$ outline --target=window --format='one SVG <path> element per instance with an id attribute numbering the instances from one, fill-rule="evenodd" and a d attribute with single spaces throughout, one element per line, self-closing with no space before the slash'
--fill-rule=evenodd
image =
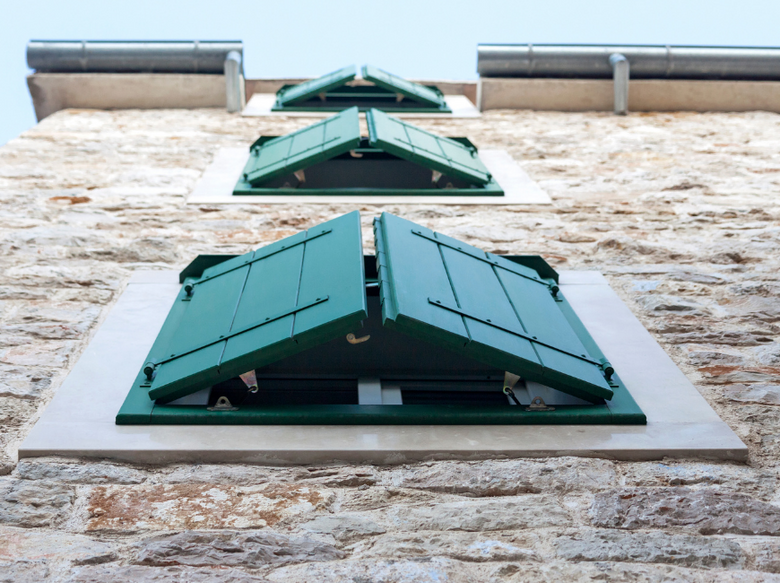
<path id="1" fill-rule="evenodd" d="M 374 85 L 349 85 L 355 79 L 357 72 L 353 65 L 315 79 L 295 85 L 286 85 L 278 91 L 272 111 L 339 111 L 352 107 L 358 107 L 362 112 L 371 108 L 378 108 L 384 111 L 418 113 L 452 113 L 439 89 L 434 86 L 426 86 L 411 82 L 372 66 L 366 65 L 361 70 L 363 79 Z"/>
<path id="2" fill-rule="evenodd" d="M 288 135 L 279 137 L 261 137 L 250 148 L 250 157 L 233 191 L 233 195 L 310 195 L 495 196 L 503 196 L 504 192 L 479 157 L 478 149 L 466 138 L 448 138 L 437 136 L 376 109 L 365 113 L 370 136 L 361 138 L 358 108 L 354 107 Z"/>
<path id="3" fill-rule="evenodd" d="M 385 212 L 374 221 L 376 256 L 363 256 L 359 215 L 356 211 L 240 257 L 201 257 L 181 274 L 182 288 L 115 421 L 120 424 L 645 424 L 645 417 L 559 290 L 556 273 L 540 257 L 499 257 Z"/>

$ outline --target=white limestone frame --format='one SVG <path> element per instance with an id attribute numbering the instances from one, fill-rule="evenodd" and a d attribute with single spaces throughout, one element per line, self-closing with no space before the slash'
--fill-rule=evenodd
<path id="1" fill-rule="evenodd" d="M 285 112 L 271 111 L 276 101 L 276 94 L 270 93 L 254 93 L 242 111 L 242 116 L 251 117 L 261 117 L 274 116 L 320 118 L 332 116 L 336 112 Z M 464 95 L 445 95 L 444 98 L 452 113 L 393 112 L 392 115 L 403 119 L 438 118 L 442 119 L 461 118 L 478 118 L 482 115 L 478 108 Z"/>
<path id="2" fill-rule="evenodd" d="M 109 458 L 138 463 L 199 462 L 246 462 L 270 464 L 323 463 L 336 460 L 385 464 L 437 459 L 471 459 L 575 455 L 630 460 L 647 460 L 671 457 L 746 460 L 747 448 L 727 424 L 723 422 L 598 272 L 562 271 L 560 285 L 567 298 L 647 416 L 647 426 L 576 425 L 476 426 L 117 426 L 115 418 L 180 288 L 175 271 L 143 271 L 137 272 L 19 450 L 19 457 L 54 456 Z"/>
<path id="3" fill-rule="evenodd" d="M 357 195 L 353 196 L 273 195 L 266 196 L 252 195 L 233 196 L 233 190 L 249 158 L 249 146 L 245 148 L 222 148 L 217 151 L 214 158 L 187 199 L 187 204 L 247 204 L 251 203 L 274 204 L 370 204 L 374 205 L 391 204 L 481 205 L 552 204 L 549 195 L 540 188 L 505 150 L 480 149 L 479 157 L 504 190 L 504 196 L 382 196 Z"/>

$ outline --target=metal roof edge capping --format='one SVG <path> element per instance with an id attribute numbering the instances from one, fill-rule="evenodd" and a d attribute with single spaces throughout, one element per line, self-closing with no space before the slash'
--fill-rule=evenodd
<path id="1" fill-rule="evenodd" d="M 199 278 L 187 278 L 162 335 L 150 353 L 143 371 L 150 399 L 173 400 L 347 333 L 367 315 L 359 212 L 355 211 L 257 250 L 207 268 Z"/>
<path id="2" fill-rule="evenodd" d="M 610 55 L 618 53 L 624 55 L 630 63 L 631 79 L 703 79 L 748 80 L 780 80 L 780 47 L 725 47 L 703 46 L 637 45 L 563 45 L 525 44 L 478 44 L 477 72 L 484 77 L 491 77 L 612 78 L 613 73 L 609 61 Z"/>
<path id="3" fill-rule="evenodd" d="M 53 40 L 31 40 L 27 46 L 27 65 L 38 72 L 73 73 L 126 73 L 130 72 L 224 74 L 225 59 L 230 52 L 236 51 L 243 55 L 243 43 L 239 41 L 75 41 Z"/>

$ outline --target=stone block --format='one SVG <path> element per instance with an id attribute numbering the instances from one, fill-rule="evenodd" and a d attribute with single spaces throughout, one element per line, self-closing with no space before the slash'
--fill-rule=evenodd
<path id="1" fill-rule="evenodd" d="M 334 498 L 330 491 L 289 484 L 273 484 L 251 487 L 238 487 L 200 484 L 196 485 L 172 484 L 133 486 L 96 486 L 91 493 L 88 504 L 89 517 L 87 527 L 90 531 L 113 530 L 118 531 L 188 529 L 253 528 L 271 526 L 288 517 L 304 515 L 328 508 Z"/>
<path id="2" fill-rule="evenodd" d="M 153 566 L 166 566 L 181 565 L 197 567 L 210 566 L 228 566 L 250 568 L 256 568 L 314 561 L 327 561 L 344 558 L 345 553 L 328 544 L 301 537 L 291 537 L 271 532 L 258 531 L 242 532 L 228 531 L 210 532 L 186 531 L 173 535 L 165 535 L 146 539 L 137 545 L 139 550 L 134 560 L 139 564 Z"/>
<path id="3" fill-rule="evenodd" d="M 95 564 L 102 563 L 116 559 L 116 553 L 109 543 L 98 541 L 83 535 L 60 531 L 55 531 L 24 529 L 9 527 L 0 527 L 0 539 L 4 542 L 0 546 L 0 561 L 14 561 L 23 560 L 38 563 L 63 559 L 78 564 Z"/>
<path id="4" fill-rule="evenodd" d="M 513 496 L 526 493 L 565 492 L 611 488 L 615 483 L 615 473 L 613 464 L 605 460 L 573 458 L 558 458 L 541 460 L 517 460 L 505 461 L 489 460 L 474 463 L 462 462 L 440 462 L 386 472 L 382 476 L 382 483 L 396 487 L 410 488 L 478 497 L 499 496 Z"/>
<path id="5" fill-rule="evenodd" d="M 114 564 L 90 566 L 73 569 L 63 580 L 67 583 L 223 583 L 268 583 L 268 579 L 250 574 L 234 568 L 214 568 L 168 567 L 160 568 L 137 566 L 125 566 Z"/>
<path id="6" fill-rule="evenodd" d="M 625 529 L 662 528 L 679 528 L 695 531 L 705 535 L 716 534 L 780 535 L 780 508 L 746 495 L 709 489 L 693 490 L 686 487 L 669 487 L 671 488 L 635 489 L 626 488 L 597 494 L 590 509 L 593 524 L 600 527 Z"/>
<path id="7" fill-rule="evenodd" d="M 61 461 L 54 459 L 49 460 L 32 458 L 20 460 L 17 466 L 17 475 L 21 478 L 27 480 L 50 480 L 63 483 L 84 484 L 138 484 L 146 480 L 146 474 L 139 470 L 123 465 L 100 462 Z"/>
<path id="8" fill-rule="evenodd" d="M 2 494 L 0 501 L 0 523 L 24 527 L 42 527 L 56 525 L 63 521 L 71 509 L 75 496 L 75 491 L 70 487 L 50 482 L 31 482 L 20 480 L 11 483 Z"/>
<path id="9" fill-rule="evenodd" d="M 312 533 L 325 534 L 329 534 L 340 541 L 349 541 L 358 538 L 385 533 L 386 529 L 378 524 L 369 516 L 357 513 L 353 514 L 343 513 L 332 515 L 319 516 L 312 520 L 301 525 L 301 528 Z"/>
<path id="10" fill-rule="evenodd" d="M 432 557 L 443 557 L 466 562 L 537 561 L 539 557 L 532 547 L 534 541 L 524 539 L 518 543 L 516 533 L 503 533 L 497 536 L 491 536 L 477 533 L 449 532 L 422 532 L 413 534 L 389 534 L 363 541 L 351 547 L 353 558 L 378 558 L 397 559 L 404 558 L 426 560 Z M 528 539 L 538 538 L 529 535 Z"/>
<path id="11" fill-rule="evenodd" d="M 552 497 L 540 495 L 527 495 L 496 499 L 433 504 L 425 506 L 395 506 L 383 513 L 383 520 L 398 530 L 414 532 L 423 530 L 440 531 L 491 531 L 564 526 L 571 524 L 571 519 L 566 511 Z"/>
<path id="12" fill-rule="evenodd" d="M 659 532 L 641 533 L 618 531 L 589 531 L 580 534 L 558 538 L 555 542 L 556 553 L 561 558 L 574 561 L 592 561 L 666 563 L 699 568 L 715 568 L 740 567 L 742 560 L 742 552 L 738 543 L 725 539 L 668 534 Z"/>

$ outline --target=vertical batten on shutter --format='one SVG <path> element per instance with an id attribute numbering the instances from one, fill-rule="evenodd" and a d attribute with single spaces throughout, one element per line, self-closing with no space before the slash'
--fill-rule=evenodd
<path id="1" fill-rule="evenodd" d="M 376 109 L 371 109 L 366 115 L 370 145 L 402 158 L 481 187 L 491 181 L 492 176 L 476 154 L 476 150 L 454 140 L 438 136 Z"/>
<path id="2" fill-rule="evenodd" d="M 278 94 L 277 101 L 279 105 L 291 105 L 315 97 L 319 94 L 330 90 L 340 86 L 354 79 L 357 73 L 356 67 L 352 65 L 314 79 L 289 87 Z"/>
<path id="3" fill-rule="evenodd" d="M 186 310 L 165 350 L 150 356 L 150 361 L 158 363 L 156 375 L 151 384 L 150 398 L 169 401 L 270 363 L 346 333 L 367 316 L 367 310 L 359 213 L 355 211 L 317 227 L 205 270 L 201 277 L 187 283 L 193 287 Z"/>
<path id="4" fill-rule="evenodd" d="M 252 148 L 250 158 L 245 170 L 245 178 L 253 186 L 257 186 L 273 178 L 288 175 L 312 165 L 355 149 L 360 145 L 359 108 L 353 107 L 333 116 L 289 134 L 270 140 Z"/>
<path id="5" fill-rule="evenodd" d="M 420 84 L 412 82 L 372 66 L 368 65 L 364 65 L 362 69 L 362 77 L 378 86 L 388 90 L 402 95 L 425 105 L 442 108 L 446 108 L 446 103 L 443 96 L 440 92 Z"/>
<path id="6" fill-rule="evenodd" d="M 552 283 L 544 281 L 532 270 L 384 212 L 375 227 L 380 268 L 384 266 L 385 275 L 380 275 L 384 324 L 419 339 L 448 346 L 472 358 L 592 402 L 612 398 L 613 392 L 603 375 L 599 363 L 589 353 L 561 311 L 551 293 Z"/>

